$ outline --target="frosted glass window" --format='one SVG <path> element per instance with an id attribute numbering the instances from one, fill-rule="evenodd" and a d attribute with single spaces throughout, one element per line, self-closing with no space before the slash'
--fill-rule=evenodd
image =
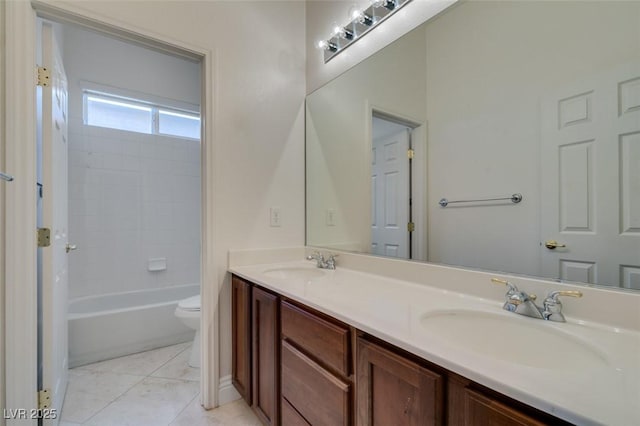
<path id="1" fill-rule="evenodd" d="M 151 134 L 153 130 L 153 108 L 124 101 L 89 95 L 86 98 L 86 123 L 90 125 Z"/>
<path id="2" fill-rule="evenodd" d="M 196 139 L 200 139 L 200 118 L 196 115 L 172 111 L 164 110 L 160 109 L 159 112 L 159 116 L 158 133 L 163 134 L 189 138 Z"/>
<path id="3" fill-rule="evenodd" d="M 135 98 L 103 92 L 84 90 L 84 123 L 88 125 L 149 134 L 155 134 L 200 140 L 201 132 L 201 121 L 197 105 L 192 105 L 193 109 L 184 109 L 184 105 L 158 104 L 156 100 Z"/>

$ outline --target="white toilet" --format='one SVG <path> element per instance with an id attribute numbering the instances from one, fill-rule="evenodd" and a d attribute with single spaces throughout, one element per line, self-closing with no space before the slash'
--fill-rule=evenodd
<path id="1" fill-rule="evenodd" d="M 188 363 L 191 367 L 200 368 L 200 319 L 201 315 L 200 311 L 201 301 L 200 294 L 180 301 L 175 311 L 175 316 L 181 320 L 186 326 L 196 331 L 194 338 L 189 361 Z"/>

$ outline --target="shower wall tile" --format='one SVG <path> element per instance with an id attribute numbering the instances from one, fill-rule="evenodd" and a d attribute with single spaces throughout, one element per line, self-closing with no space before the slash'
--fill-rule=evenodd
<path id="1" fill-rule="evenodd" d="M 196 283 L 200 280 L 200 144 L 196 141 L 127 132 L 84 125 L 80 119 L 70 120 L 69 137 L 69 239 L 80 247 L 69 257 L 69 298 Z M 152 272 L 147 270 L 148 258 L 167 258 L 167 270 Z"/>

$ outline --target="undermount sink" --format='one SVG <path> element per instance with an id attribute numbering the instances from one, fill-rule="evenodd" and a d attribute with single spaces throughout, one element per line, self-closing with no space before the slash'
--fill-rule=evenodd
<path id="1" fill-rule="evenodd" d="M 291 267 L 282 267 L 278 268 L 274 268 L 263 271 L 263 274 L 273 278 L 303 280 L 307 281 L 323 277 L 325 275 L 325 271 L 317 268 Z"/>
<path id="2" fill-rule="evenodd" d="M 431 336 L 443 342 L 480 355 L 530 367 L 558 370 L 589 371 L 585 368 L 604 367 L 608 365 L 605 354 L 593 345 L 558 329 L 546 321 L 519 317 L 515 314 L 498 314 L 489 312 L 469 310 L 430 311 L 420 318 L 422 329 Z"/>

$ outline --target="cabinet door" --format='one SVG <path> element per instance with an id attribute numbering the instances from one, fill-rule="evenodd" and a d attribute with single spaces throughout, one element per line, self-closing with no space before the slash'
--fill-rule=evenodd
<path id="1" fill-rule="evenodd" d="M 399 425 L 439 425 L 443 423 L 443 377 L 400 355 L 363 339 L 358 337 L 357 382 L 357 425 Z"/>
<path id="2" fill-rule="evenodd" d="M 251 405 L 251 308 L 251 285 L 238 277 L 232 276 L 232 283 L 232 380 L 235 387 L 247 403 Z"/>
<path id="3" fill-rule="evenodd" d="M 252 292 L 252 334 L 253 376 L 252 389 L 253 409 L 264 424 L 269 425 L 279 425 L 279 401 L 280 397 L 279 388 L 279 304 L 277 296 L 254 286 Z"/>
<path id="4" fill-rule="evenodd" d="M 490 398 L 472 389 L 465 389 L 464 397 L 465 401 L 465 424 L 472 426 L 490 426 L 540 426 L 548 424 L 537 420 L 499 401 Z"/>

